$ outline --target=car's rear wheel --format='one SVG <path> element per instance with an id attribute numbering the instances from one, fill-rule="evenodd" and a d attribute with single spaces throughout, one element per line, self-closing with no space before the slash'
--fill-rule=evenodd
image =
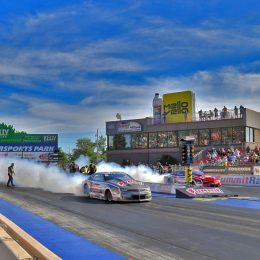
<path id="1" fill-rule="evenodd" d="M 110 191 L 108 189 L 106 192 L 106 201 L 111 202 L 113 201 L 113 197 Z"/>

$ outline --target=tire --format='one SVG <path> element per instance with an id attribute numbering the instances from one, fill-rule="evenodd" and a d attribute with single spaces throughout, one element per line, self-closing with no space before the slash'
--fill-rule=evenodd
<path id="1" fill-rule="evenodd" d="M 90 192 L 88 184 L 84 184 L 83 191 L 84 194 L 89 197 L 89 192 Z"/>
<path id="2" fill-rule="evenodd" d="M 113 201 L 113 197 L 110 191 L 108 189 L 106 192 L 106 201 L 108 202 L 112 202 Z"/>

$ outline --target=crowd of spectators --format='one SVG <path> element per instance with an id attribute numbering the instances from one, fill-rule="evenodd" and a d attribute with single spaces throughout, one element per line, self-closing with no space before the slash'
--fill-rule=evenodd
<path id="1" fill-rule="evenodd" d="M 232 118 L 242 118 L 244 113 L 245 108 L 241 105 L 239 107 L 235 106 L 234 109 L 227 109 L 227 107 L 225 106 L 221 109 L 214 108 L 213 110 L 205 111 L 200 110 L 198 111 L 199 119 L 200 121 L 209 120 L 223 119 Z"/>
<path id="2" fill-rule="evenodd" d="M 216 149 L 214 148 L 207 150 L 206 157 L 205 159 L 200 162 L 200 164 L 199 168 L 202 170 L 204 166 L 231 166 L 252 165 L 259 164 L 260 162 L 259 157 L 260 159 L 260 150 L 257 146 L 253 149 L 249 149 L 251 148 L 249 147 L 244 151 L 238 149 L 233 147 Z"/>

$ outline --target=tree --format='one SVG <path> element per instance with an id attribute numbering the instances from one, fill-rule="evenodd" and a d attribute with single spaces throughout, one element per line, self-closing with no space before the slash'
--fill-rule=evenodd
<path id="1" fill-rule="evenodd" d="M 0 126 L 1 130 L 3 128 L 9 129 L 9 134 L 25 134 L 23 135 L 28 134 L 24 131 L 16 131 L 13 125 L 8 125 L 2 122 L 1 124 L 0 122 Z"/>
<path id="2" fill-rule="evenodd" d="M 65 167 L 65 165 L 67 165 L 69 161 L 69 155 L 63 151 L 61 147 L 59 147 L 58 152 L 58 163 L 61 167 Z"/>
<path id="3" fill-rule="evenodd" d="M 80 155 L 88 156 L 89 157 L 91 161 L 96 161 L 96 152 L 95 154 L 96 143 L 92 141 L 88 138 L 81 138 L 76 141 L 76 148 L 73 149 L 72 156 L 72 160 L 74 161 L 80 157 Z"/>
<path id="4" fill-rule="evenodd" d="M 89 157 L 91 161 L 95 161 L 99 158 L 106 160 L 106 137 L 101 136 L 98 138 L 98 142 L 92 141 L 91 139 L 87 138 L 82 138 L 77 140 L 76 143 L 76 148 L 74 148 L 71 156 L 71 160 L 74 161 L 80 157 L 81 155 Z"/>
<path id="5" fill-rule="evenodd" d="M 98 140 L 97 148 L 98 148 L 97 152 L 98 156 L 96 157 L 103 159 L 105 161 L 107 161 L 106 143 L 106 137 L 100 136 Z"/>

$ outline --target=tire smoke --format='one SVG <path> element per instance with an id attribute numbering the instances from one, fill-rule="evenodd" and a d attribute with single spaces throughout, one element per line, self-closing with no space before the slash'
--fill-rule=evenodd
<path id="1" fill-rule="evenodd" d="M 8 179 L 7 169 L 13 161 L 15 174 L 14 177 L 14 184 L 19 187 L 38 188 L 48 191 L 58 193 L 72 193 L 76 195 L 83 195 L 83 182 L 87 177 L 78 173 L 69 174 L 57 166 L 48 166 L 32 161 L 10 158 L 0 158 L 0 182 L 6 184 Z M 143 165 L 122 167 L 119 164 L 102 162 L 97 165 L 97 171 L 118 171 L 127 173 L 134 178 L 141 181 L 161 183 L 163 180 L 163 176 L 153 172 L 151 169 Z M 89 161 L 87 157 L 80 157 L 80 159 L 76 161 L 80 167 L 84 165 Z"/>

